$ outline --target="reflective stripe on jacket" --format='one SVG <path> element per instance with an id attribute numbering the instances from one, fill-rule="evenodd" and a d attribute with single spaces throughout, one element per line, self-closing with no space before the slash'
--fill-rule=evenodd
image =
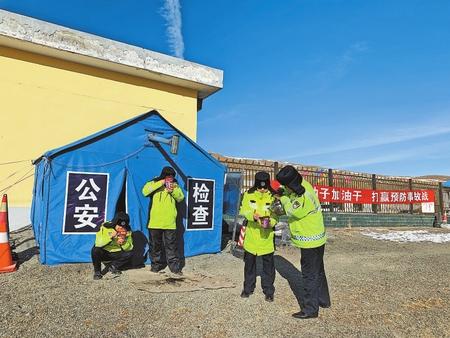
<path id="1" fill-rule="evenodd" d="M 274 200 L 274 198 L 270 192 L 261 193 L 261 192 L 256 191 L 252 193 L 248 192 L 244 194 L 240 210 L 240 214 L 246 218 L 247 224 L 244 241 L 244 249 L 254 255 L 263 255 L 275 252 L 274 251 L 274 234 L 273 227 L 277 224 L 277 219 L 275 215 L 272 215 L 269 209 Z M 254 220 L 253 216 L 256 212 L 261 216 L 270 216 L 270 228 L 262 228 L 260 223 Z"/>
<path id="2" fill-rule="evenodd" d="M 184 199 L 184 195 L 180 187 L 176 185 L 170 194 L 165 188 L 163 180 L 157 181 L 152 180 L 144 185 L 142 192 L 145 197 L 152 195 L 152 205 L 148 224 L 148 228 L 155 229 L 159 229 L 172 230 L 176 229 L 176 220 L 177 214 L 176 203 L 180 202 Z"/>
<path id="3" fill-rule="evenodd" d="M 326 235 L 320 203 L 318 197 L 310 183 L 302 179 L 302 185 L 305 189 L 305 193 L 301 196 L 293 193 L 288 196 L 281 197 L 281 201 L 288 217 L 288 221 L 291 233 L 291 240 L 294 246 L 301 248 L 315 248 L 324 245 L 326 242 Z"/>

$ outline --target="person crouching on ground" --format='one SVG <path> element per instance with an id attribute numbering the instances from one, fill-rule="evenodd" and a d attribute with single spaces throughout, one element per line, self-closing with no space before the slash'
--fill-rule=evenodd
<path id="1" fill-rule="evenodd" d="M 256 257 L 261 255 L 263 263 L 263 270 L 261 278 L 261 285 L 265 296 L 265 300 L 271 302 L 274 300 L 274 290 L 275 270 L 273 252 L 274 254 L 274 227 L 277 222 L 276 216 L 271 214 L 270 207 L 274 200 L 273 191 L 270 185 L 270 176 L 266 171 L 256 172 L 254 186 L 244 194 L 240 210 L 240 215 L 244 216 L 247 222 L 244 240 L 244 287 L 240 297 L 248 298 L 254 291 L 256 284 Z"/>
<path id="2" fill-rule="evenodd" d="M 133 255 L 133 243 L 131 229 L 129 223 L 129 216 L 124 212 L 118 212 L 115 216 L 112 221 L 103 223 L 96 235 L 94 248 L 92 248 L 91 255 L 94 268 L 94 280 L 102 279 L 101 263 L 107 261 L 111 262 L 107 266 L 107 272 L 108 271 L 115 275 L 121 274 L 120 268 L 129 263 L 130 263 Z"/>
<path id="3" fill-rule="evenodd" d="M 153 179 L 145 184 L 142 190 L 143 195 L 152 199 L 148 226 L 150 234 L 151 250 L 150 254 L 151 258 L 151 272 L 158 272 L 164 269 L 168 265 L 171 272 L 178 275 L 182 275 L 180 260 L 178 256 L 176 228 L 177 209 L 175 205 L 184 199 L 184 195 L 175 178 L 175 170 L 171 167 L 164 167 L 161 172 L 160 176 Z M 165 260 L 163 250 L 165 249 Z"/>
<path id="4" fill-rule="evenodd" d="M 301 262 L 302 280 L 304 291 L 304 297 L 301 311 L 292 315 L 294 317 L 299 319 L 318 318 L 319 307 L 327 308 L 331 306 L 330 298 L 323 260 L 326 240 L 326 236 L 320 202 L 311 184 L 304 180 L 297 170 L 292 166 L 289 165 L 282 168 L 276 176 L 277 180 L 286 188 L 286 192 L 279 198 L 287 215 L 291 234 L 291 238 L 292 244 L 301 249 Z"/>

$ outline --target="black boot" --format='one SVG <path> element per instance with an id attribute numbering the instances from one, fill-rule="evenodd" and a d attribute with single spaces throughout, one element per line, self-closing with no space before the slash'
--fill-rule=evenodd
<path id="1" fill-rule="evenodd" d="M 265 295 L 265 301 L 269 302 L 273 302 L 274 300 L 274 295 Z"/>
<path id="2" fill-rule="evenodd" d="M 249 293 L 245 292 L 245 291 L 244 289 L 241 293 L 241 298 L 249 298 L 249 296 L 254 292 Z"/>
<path id="3" fill-rule="evenodd" d="M 318 312 L 310 314 L 307 314 L 302 311 L 295 313 L 291 316 L 298 319 L 302 319 L 317 318 L 318 316 Z"/>
<path id="4" fill-rule="evenodd" d="M 103 276 L 101 272 L 99 271 L 95 271 L 94 274 L 93 278 L 94 280 L 98 280 L 102 279 Z"/>
<path id="5" fill-rule="evenodd" d="M 118 269 L 112 264 L 111 264 L 109 268 L 109 272 L 111 272 L 111 274 L 116 275 L 120 275 L 123 273 Z"/>

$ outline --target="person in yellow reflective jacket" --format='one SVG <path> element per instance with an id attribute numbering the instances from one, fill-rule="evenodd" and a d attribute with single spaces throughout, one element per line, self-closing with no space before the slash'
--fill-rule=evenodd
<path id="1" fill-rule="evenodd" d="M 94 267 L 94 280 L 102 279 L 101 267 L 101 263 L 107 261 L 111 262 L 107 266 L 106 270 L 116 275 L 121 274 L 120 268 L 129 263 L 130 263 L 133 255 L 133 245 L 132 234 L 129 222 L 129 215 L 123 212 L 118 212 L 110 222 L 103 223 L 96 234 L 95 243 L 91 251 L 91 256 Z"/>
<path id="2" fill-rule="evenodd" d="M 282 168 L 276 176 L 276 179 L 285 187 L 286 191 L 280 199 L 287 216 L 291 234 L 291 240 L 294 246 L 300 248 L 301 252 L 301 266 L 304 295 L 301 307 L 301 311 L 293 314 L 293 317 L 300 319 L 314 318 L 318 317 L 319 307 L 328 308 L 331 304 L 327 281 L 325 273 L 323 258 L 326 240 L 326 236 L 321 207 L 318 197 L 310 183 L 303 179 L 296 169 L 289 165 Z"/>
<path id="3" fill-rule="evenodd" d="M 151 268 L 151 272 L 158 272 L 164 269 L 168 265 L 171 272 L 177 274 L 182 274 L 180 260 L 178 254 L 176 228 L 177 209 L 175 205 L 184 199 L 184 195 L 175 178 L 175 170 L 171 167 L 164 167 L 161 172 L 160 176 L 153 179 L 145 184 L 142 190 L 143 195 L 151 198 L 151 206 L 148 226 L 150 234 L 150 241 L 151 245 L 150 254 L 152 263 Z M 162 253 L 165 248 L 165 255 Z"/>
<path id="4" fill-rule="evenodd" d="M 270 185 L 270 175 L 266 172 L 262 171 L 255 174 L 254 186 L 245 193 L 242 200 L 240 211 L 240 215 L 244 216 L 247 224 L 246 227 L 243 246 L 245 251 L 244 256 L 244 286 L 240 296 L 247 299 L 254 291 L 256 284 L 256 262 L 257 256 L 261 256 L 263 263 L 263 272 L 261 278 L 261 285 L 265 296 L 265 300 L 270 302 L 274 300 L 274 290 L 275 270 L 273 252 L 274 254 L 274 227 L 277 222 L 276 216 L 271 214 L 270 207 L 274 200 L 273 191 Z"/>

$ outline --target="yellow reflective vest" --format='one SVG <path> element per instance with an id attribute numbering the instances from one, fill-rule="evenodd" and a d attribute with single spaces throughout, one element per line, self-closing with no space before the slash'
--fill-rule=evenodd
<path id="1" fill-rule="evenodd" d="M 274 227 L 278 221 L 276 216 L 272 214 L 269 209 L 274 200 L 274 198 L 270 192 L 261 193 L 256 190 L 254 193 L 246 192 L 243 197 L 240 210 L 240 214 L 246 218 L 247 224 L 244 241 L 244 249 L 248 252 L 254 255 L 263 255 L 275 252 L 274 251 Z M 256 212 L 261 216 L 266 216 L 270 217 L 270 228 L 264 229 L 259 222 L 255 221 L 253 216 Z"/>
<path id="2" fill-rule="evenodd" d="M 116 230 L 112 227 L 107 227 L 104 225 L 108 223 L 103 223 L 100 228 L 98 232 L 96 233 L 95 244 L 96 247 L 100 247 L 104 249 L 109 252 L 128 251 L 133 249 L 132 233 L 129 230 L 127 233 L 125 242 L 121 245 L 117 243 L 117 238 L 111 238 L 111 234 Z"/>
<path id="3" fill-rule="evenodd" d="M 168 192 L 165 188 L 163 180 L 157 181 L 152 180 L 145 184 L 142 190 L 143 195 L 147 197 L 151 195 L 152 201 L 152 205 L 148 224 L 148 228 L 153 229 L 176 230 L 176 220 L 177 214 L 176 203 L 180 202 L 184 199 L 184 195 L 180 187 L 176 183 L 172 193 Z"/>
<path id="4" fill-rule="evenodd" d="M 302 196 L 292 193 L 288 196 L 282 196 L 280 200 L 288 217 L 288 221 L 291 234 L 291 240 L 294 246 L 301 248 L 314 248 L 322 246 L 326 243 L 326 235 L 320 203 L 318 197 L 310 183 L 302 179 L 302 186 L 305 188 L 305 192 Z"/>

